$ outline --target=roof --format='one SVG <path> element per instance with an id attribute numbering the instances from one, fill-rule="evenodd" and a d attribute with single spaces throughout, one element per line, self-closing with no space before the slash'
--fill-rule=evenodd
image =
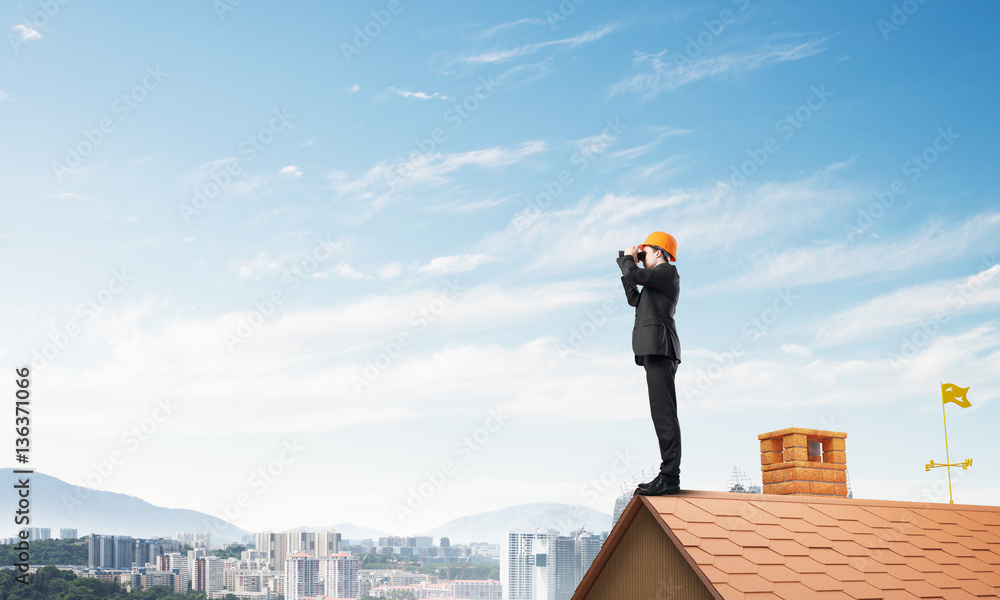
<path id="1" fill-rule="evenodd" d="M 586 598 L 631 528 L 644 528 L 662 531 L 682 567 L 701 582 L 715 600 L 762 599 L 842 598 L 847 599 L 1000 598 L 1000 507 L 817 497 L 682 491 L 680 495 L 655 497 L 634 496 L 575 593 L 574 600 Z M 613 562 L 627 570 L 630 560 Z"/>

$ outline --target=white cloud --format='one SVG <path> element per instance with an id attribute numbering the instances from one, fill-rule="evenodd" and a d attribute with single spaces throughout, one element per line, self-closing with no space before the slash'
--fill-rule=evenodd
<path id="1" fill-rule="evenodd" d="M 280 169 L 279 173 L 283 175 L 296 178 L 301 177 L 303 173 L 302 169 L 294 165 L 290 165 Z"/>
<path id="2" fill-rule="evenodd" d="M 745 256 L 748 248 L 766 249 L 772 247 L 779 234 L 817 223 L 829 211 L 856 202 L 862 193 L 834 186 L 828 169 L 797 181 L 746 186 L 737 193 L 732 193 L 722 186 L 674 189 L 659 195 L 624 195 L 609 193 L 596 200 L 587 196 L 576 204 L 553 210 L 534 210 L 530 207 L 518 212 L 504 231 L 489 236 L 483 241 L 491 252 L 506 255 L 517 255 L 519 251 L 532 255 L 526 264 L 529 269 L 548 269 L 549 260 L 537 255 L 537 244 L 561 248 L 584 263 L 606 256 L 610 249 L 620 249 L 629 244 L 641 242 L 651 229 L 669 231 L 678 241 L 678 257 L 682 262 L 688 255 L 701 258 L 735 255 Z M 743 285 L 754 285 L 751 277 L 737 281 Z M 732 282 L 728 280 L 716 286 L 728 290 Z M 775 283 L 770 282 L 759 287 L 774 287 Z"/>
<path id="3" fill-rule="evenodd" d="M 1000 307 L 1000 264 L 995 264 L 970 276 L 907 287 L 879 296 L 852 308 L 834 314 L 823 319 L 813 327 L 818 341 L 825 345 L 841 344 L 868 337 L 878 337 L 888 332 L 898 331 L 922 324 L 927 328 L 937 330 L 955 315 L 968 311 L 995 310 Z"/>
<path id="4" fill-rule="evenodd" d="M 419 91 L 415 92 L 409 90 L 390 87 L 387 91 L 388 94 L 394 94 L 401 97 L 423 100 L 439 99 L 444 100 L 451 100 L 452 98 L 448 96 L 435 92 L 428 94 L 429 93 Z"/>
<path id="5" fill-rule="evenodd" d="M 37 31 L 23 24 L 19 24 L 11 27 L 23 40 L 33 41 L 41 39 L 43 36 Z"/>
<path id="6" fill-rule="evenodd" d="M 546 145 L 540 141 L 529 141 L 512 148 L 497 147 L 452 154 L 421 154 L 416 152 L 410 157 L 402 157 L 393 163 L 379 163 L 359 177 L 353 178 L 345 172 L 334 172 L 331 177 L 337 196 L 368 204 L 369 211 L 376 211 L 401 194 L 414 188 L 447 185 L 450 181 L 450 173 L 466 167 L 497 169 L 518 163 L 544 150 Z"/>
<path id="7" fill-rule="evenodd" d="M 709 77 L 718 77 L 731 72 L 747 72 L 774 64 L 806 58 L 826 50 L 821 45 L 824 40 L 812 40 L 796 44 L 767 45 L 751 51 L 740 53 L 726 53 L 718 56 L 692 59 L 675 52 L 668 56 L 667 49 L 655 54 L 637 53 L 635 63 L 646 71 L 621 80 L 611 88 L 612 95 L 630 92 L 640 93 L 646 101 L 665 91 L 672 91 L 687 84 Z"/>
<path id="8" fill-rule="evenodd" d="M 348 93 L 356 93 L 360 91 L 361 89 L 359 85 L 355 84 L 355 85 L 348 87 L 347 90 Z"/>
<path id="9" fill-rule="evenodd" d="M 947 260 L 963 254 L 974 244 L 997 240 L 1000 227 L 1000 213 L 983 213 L 946 228 L 938 224 L 930 224 L 922 231 L 894 240 L 877 240 L 866 243 L 839 242 L 795 248 L 749 257 L 746 273 L 708 285 L 702 291 L 769 289 L 784 286 L 801 286 L 845 280 L 874 274 L 898 272 L 915 265 L 915 257 L 919 257 L 920 265 Z M 835 231 L 839 228 L 834 225 L 831 229 Z"/>
<path id="10" fill-rule="evenodd" d="M 481 64 L 486 64 L 502 62 L 523 56 L 533 54 L 546 47 L 557 47 L 574 48 L 587 43 L 597 41 L 618 29 L 618 24 L 612 24 L 586 32 L 578 36 L 545 42 L 522 45 L 516 48 L 501 50 L 496 50 L 467 57 L 463 59 L 466 63 Z"/>
<path id="11" fill-rule="evenodd" d="M 803 357 L 808 357 L 811 355 L 811 351 L 807 347 L 796 344 L 782 344 L 780 349 L 783 352 L 792 356 Z"/>
<path id="12" fill-rule="evenodd" d="M 487 260 L 487 256 L 483 254 L 474 254 L 470 255 L 460 255 L 440 257 L 433 259 L 427 264 L 418 269 L 419 272 L 431 275 L 437 275 L 466 272 L 474 269 Z"/>
<path id="13" fill-rule="evenodd" d="M 41 198 L 46 198 L 60 200 L 84 200 L 90 198 L 73 192 L 62 192 L 64 193 L 50 194 L 41 196 Z"/>
<path id="14" fill-rule="evenodd" d="M 334 267 L 333 272 L 347 279 L 356 280 L 366 279 L 365 274 L 353 268 L 346 262 L 341 262 Z"/>
<path id="15" fill-rule="evenodd" d="M 8 99 L 9 97 L 7 93 L 2 90 L 0 90 L 0 101 L 3 101 Z"/>
<path id="16" fill-rule="evenodd" d="M 396 263 L 389 263 L 379 268 L 377 274 L 380 279 L 389 281 L 396 278 L 402 273 L 403 265 Z"/>
<path id="17" fill-rule="evenodd" d="M 483 31 L 480 35 L 480 39 L 486 39 L 491 37 L 497 33 L 506 29 L 523 25 L 539 25 L 548 23 L 545 19 L 535 18 L 523 18 L 518 20 L 494 25 Z"/>

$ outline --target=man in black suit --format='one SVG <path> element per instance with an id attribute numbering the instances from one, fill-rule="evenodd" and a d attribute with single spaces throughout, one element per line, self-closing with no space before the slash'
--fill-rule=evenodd
<path id="1" fill-rule="evenodd" d="M 680 346 L 673 317 L 679 294 L 679 276 L 675 267 L 667 261 L 676 261 L 676 240 L 668 234 L 654 231 L 639 247 L 631 246 L 617 259 L 628 304 L 637 308 L 632 338 L 632 346 L 636 364 L 645 367 L 651 414 L 658 441 L 661 457 L 660 473 L 652 481 L 638 485 L 637 493 L 643 495 L 665 495 L 679 493 L 681 445 L 674 378 L 680 359 Z M 646 268 L 640 269 L 636 264 L 641 260 Z M 645 255 L 640 258 L 640 250 Z"/>

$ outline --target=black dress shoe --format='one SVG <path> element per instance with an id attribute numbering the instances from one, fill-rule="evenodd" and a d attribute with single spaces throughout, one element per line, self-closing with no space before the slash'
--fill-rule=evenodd
<path id="1" fill-rule="evenodd" d="M 637 484 L 637 488 L 642 489 L 655 485 L 662 480 L 662 474 L 658 474 L 654 479 L 648 482 L 642 483 Z"/>
<path id="2" fill-rule="evenodd" d="M 661 478 L 658 482 L 654 480 L 653 485 L 639 489 L 635 492 L 640 495 L 651 496 L 674 495 L 680 493 L 680 488 L 679 484 L 670 484 Z"/>

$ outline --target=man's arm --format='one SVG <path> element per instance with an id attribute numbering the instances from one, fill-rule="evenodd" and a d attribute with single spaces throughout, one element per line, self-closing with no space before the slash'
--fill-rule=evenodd
<path id="1" fill-rule="evenodd" d="M 634 307 L 638 306 L 640 292 L 632 281 L 623 276 L 621 279 L 623 284 L 628 304 Z M 633 268 L 636 268 L 632 255 L 627 254 L 618 258 L 617 261 L 624 274 L 626 272 L 626 268 L 623 264 L 627 262 L 631 264 Z"/>
<path id="2" fill-rule="evenodd" d="M 617 258 L 623 274 L 622 280 L 629 283 L 663 291 L 676 293 L 678 286 L 672 269 L 655 268 L 651 269 L 640 269 L 635 263 L 631 256 L 627 255 Z"/>

